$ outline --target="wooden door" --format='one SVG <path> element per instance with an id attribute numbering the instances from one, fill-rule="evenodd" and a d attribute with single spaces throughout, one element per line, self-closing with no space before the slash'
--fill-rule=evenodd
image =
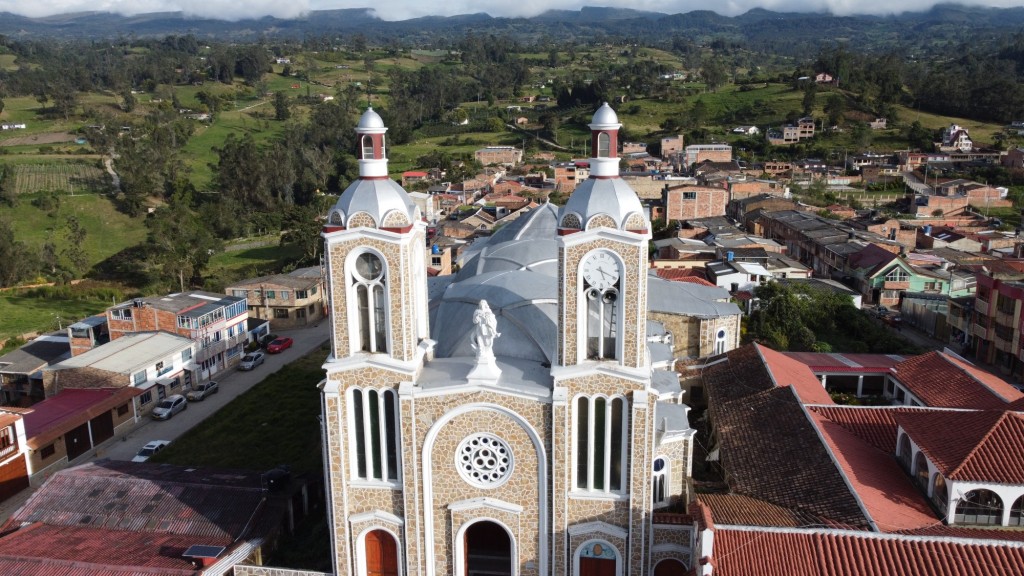
<path id="1" fill-rule="evenodd" d="M 580 557 L 580 569 L 579 576 L 616 576 L 615 570 L 617 562 L 613 559 L 595 558 L 590 558 Z"/>
<path id="2" fill-rule="evenodd" d="M 374 530 L 367 534 L 365 540 L 365 545 L 367 576 L 398 576 L 397 544 L 393 536 L 384 530 Z"/>
<path id="3" fill-rule="evenodd" d="M 680 561 L 671 559 L 660 561 L 655 567 L 654 576 L 682 576 L 687 574 L 687 570 L 683 564 Z"/>

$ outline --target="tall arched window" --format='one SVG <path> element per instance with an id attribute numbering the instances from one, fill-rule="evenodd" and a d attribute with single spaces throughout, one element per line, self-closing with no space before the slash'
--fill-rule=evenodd
<path id="1" fill-rule="evenodd" d="M 1009 525 L 1014 526 L 1024 526 L 1024 496 L 1020 496 L 1013 504 L 1010 511 Z"/>
<path id="2" fill-rule="evenodd" d="M 932 502 L 937 507 L 941 514 L 945 517 L 948 507 L 948 490 L 943 477 L 939 474 L 936 474 L 935 476 L 932 494 Z"/>
<path id="3" fill-rule="evenodd" d="M 716 355 L 726 353 L 727 331 L 724 329 L 719 329 L 716 334 L 714 349 L 714 354 Z"/>
<path id="4" fill-rule="evenodd" d="M 586 397 L 580 396 L 576 403 L 575 433 L 577 444 L 575 453 L 576 463 L 576 488 L 580 490 L 607 492 L 621 492 L 624 486 L 626 443 L 625 425 L 626 421 L 626 403 L 622 397 L 606 398 L 601 396 L 595 397 Z"/>
<path id="5" fill-rule="evenodd" d="M 653 483 L 652 488 L 653 508 L 661 508 L 669 505 L 668 467 L 667 460 L 663 457 L 657 457 L 653 463 Z"/>
<path id="6" fill-rule="evenodd" d="M 918 452 L 914 458 L 914 477 L 919 486 L 920 486 L 926 493 L 929 485 L 930 475 L 927 462 L 923 452 Z"/>
<path id="7" fill-rule="evenodd" d="M 899 442 L 897 458 L 900 465 L 907 473 L 911 473 L 911 459 L 912 451 L 909 438 L 906 434 L 901 434 L 899 438 Z"/>
<path id="8" fill-rule="evenodd" d="M 596 158 L 607 158 L 611 156 L 610 151 L 610 137 L 608 133 L 602 132 L 597 135 L 597 142 L 598 148 Z"/>
<path id="9" fill-rule="evenodd" d="M 364 135 L 361 140 L 362 152 L 362 159 L 370 160 L 371 159 L 377 159 L 375 155 L 372 137 L 369 135 Z"/>
<path id="10" fill-rule="evenodd" d="M 375 389 L 351 389 L 350 426 L 354 459 L 353 475 L 360 480 L 390 482 L 399 480 L 398 431 L 398 405 L 395 391 L 391 389 L 379 391 Z"/>
<path id="11" fill-rule="evenodd" d="M 955 510 L 955 522 L 959 524 L 988 525 L 1002 525 L 1003 504 L 1001 498 L 995 493 L 986 489 L 978 489 L 966 492 L 957 503 Z"/>
<path id="12" fill-rule="evenodd" d="M 352 282 L 356 303 L 356 312 L 358 316 L 358 325 L 359 349 L 368 352 L 387 352 L 387 304 L 386 277 L 380 257 L 370 252 L 364 252 L 356 258 L 352 276 Z"/>
<path id="13" fill-rule="evenodd" d="M 619 359 L 618 348 L 619 341 L 621 273 L 619 261 L 611 252 L 601 250 L 589 255 L 581 264 L 586 320 L 585 332 L 586 340 L 586 355 L 588 359 Z"/>

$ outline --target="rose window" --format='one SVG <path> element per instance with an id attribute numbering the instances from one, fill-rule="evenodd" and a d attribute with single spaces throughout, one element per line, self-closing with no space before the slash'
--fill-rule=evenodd
<path id="1" fill-rule="evenodd" d="M 456 465 L 462 478 L 472 485 L 484 488 L 493 488 L 501 485 L 510 477 L 514 464 L 513 457 L 511 449 L 505 441 L 491 434 L 480 433 L 469 436 L 461 442 L 456 451 Z"/>

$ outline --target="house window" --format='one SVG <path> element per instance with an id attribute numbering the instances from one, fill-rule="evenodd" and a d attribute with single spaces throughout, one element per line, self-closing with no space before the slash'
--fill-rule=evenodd
<path id="1" fill-rule="evenodd" d="M 165 362 L 158 362 L 155 367 L 158 377 L 168 373 L 173 370 L 173 362 L 174 361 L 170 360 Z"/>
<path id="2" fill-rule="evenodd" d="M 610 157 L 610 137 L 608 133 L 602 132 L 598 134 L 597 141 L 598 148 L 596 157 L 601 158 L 606 158 Z"/>
<path id="3" fill-rule="evenodd" d="M 911 472 L 911 451 L 912 451 L 909 438 L 906 434 L 902 434 L 899 439 L 899 444 L 897 458 L 899 463 L 903 469 L 909 473 Z"/>
<path id="4" fill-rule="evenodd" d="M 147 375 L 145 371 L 141 371 L 133 374 L 133 382 L 136 387 L 142 384 L 147 381 Z"/>
<path id="5" fill-rule="evenodd" d="M 44 460 L 54 455 L 55 453 L 55 447 L 53 443 L 50 444 L 40 449 L 40 457 Z"/>
<path id="6" fill-rule="evenodd" d="M 129 411 L 129 408 L 127 403 L 125 403 L 117 407 L 117 416 L 121 417 L 125 416 Z"/>
<path id="7" fill-rule="evenodd" d="M 317 294 L 317 286 L 313 285 L 310 290 L 310 294 L 313 295 Z"/>
<path id="8" fill-rule="evenodd" d="M 625 429 L 626 413 L 626 403 L 623 397 L 606 398 L 602 396 L 592 397 L 580 396 L 576 403 L 575 431 L 576 443 L 575 459 L 576 489 L 599 492 L 620 492 L 623 488 L 624 480 L 626 445 Z"/>
<path id="9" fill-rule="evenodd" d="M 296 293 L 296 298 L 299 299 L 303 299 L 308 298 L 308 292 L 305 290 L 297 290 Z"/>
<path id="10" fill-rule="evenodd" d="M 375 159 L 375 156 L 373 144 L 371 136 L 365 134 L 362 139 L 362 159 Z"/>
<path id="11" fill-rule="evenodd" d="M 139 397 L 141 406 L 144 406 L 152 401 L 152 391 L 146 391 Z"/>
<path id="12" fill-rule="evenodd" d="M 247 297 L 248 295 L 248 291 L 246 290 L 232 290 L 232 295 L 236 297 Z"/>
<path id="13" fill-rule="evenodd" d="M 118 309 L 111 310 L 111 318 L 115 320 L 132 320 L 132 308 L 122 308 Z"/>
<path id="14" fill-rule="evenodd" d="M 282 300 L 288 300 L 289 298 L 289 291 L 280 291 L 278 294 L 278 298 Z"/>
<path id="15" fill-rule="evenodd" d="M 368 352 L 387 352 L 386 323 L 387 297 L 385 288 L 386 278 L 382 259 L 374 253 L 365 252 L 356 257 L 351 276 L 352 286 L 355 292 L 356 312 L 358 323 L 357 331 L 360 350 Z"/>
<path id="16" fill-rule="evenodd" d="M 374 389 L 351 389 L 350 415 L 353 431 L 354 477 L 369 481 L 381 481 L 385 482 L 398 481 L 399 477 L 398 446 L 398 409 L 395 391 L 390 389 L 381 391 Z"/>
<path id="17" fill-rule="evenodd" d="M 184 350 L 181 353 L 181 357 L 183 362 L 187 362 L 192 359 L 193 355 L 193 352 L 191 348 Z"/>
<path id="18" fill-rule="evenodd" d="M 908 275 L 903 269 L 898 267 L 895 267 L 887 273 L 885 277 L 885 282 L 904 282 L 908 281 Z"/>
<path id="19" fill-rule="evenodd" d="M 654 459 L 653 466 L 653 485 L 652 489 L 653 501 L 654 508 L 666 507 L 669 503 L 668 492 L 669 491 L 668 480 L 668 468 L 666 459 L 662 457 Z"/>
<path id="20" fill-rule="evenodd" d="M 1003 504 L 1001 499 L 995 492 L 985 489 L 967 491 L 960 499 L 956 506 L 955 515 L 955 522 L 959 524 L 988 525 L 1002 525 Z"/>
<path id="21" fill-rule="evenodd" d="M 15 436 L 12 432 L 12 427 L 8 426 L 0 430 L 0 450 L 6 449 L 14 445 L 14 440 Z"/>
<path id="22" fill-rule="evenodd" d="M 1020 526 L 1024 525 L 1024 496 L 1017 499 L 1011 507 L 1009 525 L 1014 526 Z"/>
<path id="23" fill-rule="evenodd" d="M 274 319 L 285 319 L 289 318 L 289 310 L 286 308 L 274 308 Z"/>
<path id="24" fill-rule="evenodd" d="M 682 197 L 683 200 L 696 200 L 697 194 L 696 192 L 683 192 Z"/>

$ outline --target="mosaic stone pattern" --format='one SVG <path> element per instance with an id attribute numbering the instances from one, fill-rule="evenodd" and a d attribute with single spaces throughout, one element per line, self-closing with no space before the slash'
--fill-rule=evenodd
<path id="1" fill-rule="evenodd" d="M 627 219 L 624 228 L 627 230 L 649 230 L 650 226 L 647 221 L 646 217 L 641 214 L 633 213 Z"/>
<path id="2" fill-rule="evenodd" d="M 586 227 L 587 230 L 592 230 L 598 228 L 618 228 L 618 226 L 614 219 L 610 216 L 605 214 L 599 214 L 591 217 L 588 221 Z"/>
<path id="3" fill-rule="evenodd" d="M 351 229 L 364 227 L 369 228 L 376 228 L 376 222 L 372 216 L 364 212 L 359 212 L 350 216 L 348 223 L 347 228 Z"/>
<path id="4" fill-rule="evenodd" d="M 399 228 L 407 226 L 410 224 L 408 217 L 406 214 L 398 210 L 393 210 L 384 217 L 382 227 L 387 228 Z"/>
<path id="5" fill-rule="evenodd" d="M 563 228 L 576 229 L 581 229 L 582 225 L 579 216 L 574 213 L 569 213 L 562 218 L 561 225 Z"/>

